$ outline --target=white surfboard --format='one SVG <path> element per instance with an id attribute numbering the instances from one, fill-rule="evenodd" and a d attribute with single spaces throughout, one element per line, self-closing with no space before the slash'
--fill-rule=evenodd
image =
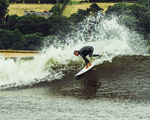
<path id="1" fill-rule="evenodd" d="M 78 76 L 81 75 L 88 71 L 96 65 L 94 61 L 92 60 L 91 64 L 92 65 L 87 68 L 86 67 L 86 66 L 78 73 L 74 76 Z M 95 59 L 94 58 L 94 60 L 95 60 Z"/>

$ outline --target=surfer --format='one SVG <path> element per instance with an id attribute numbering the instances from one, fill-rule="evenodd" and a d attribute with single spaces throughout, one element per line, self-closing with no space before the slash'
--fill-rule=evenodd
<path id="1" fill-rule="evenodd" d="M 86 64 L 86 68 L 88 68 L 90 65 L 91 67 L 91 65 L 90 61 L 85 57 L 88 55 L 90 56 L 88 57 L 95 57 L 100 56 L 102 55 L 93 54 L 94 48 L 91 46 L 85 46 L 83 47 L 79 50 L 75 50 L 74 53 L 74 55 L 78 56 L 79 55 L 83 58 Z"/>

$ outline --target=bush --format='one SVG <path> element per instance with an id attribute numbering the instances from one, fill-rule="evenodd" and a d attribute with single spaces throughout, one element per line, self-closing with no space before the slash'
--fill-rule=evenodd
<path id="1" fill-rule="evenodd" d="M 141 31 L 141 27 L 140 29 L 139 24 L 140 22 L 136 17 L 132 16 L 125 15 L 121 17 L 119 21 L 120 21 L 120 23 L 124 25 L 130 29 L 134 31 Z"/>
<path id="2" fill-rule="evenodd" d="M 86 11 L 86 10 L 79 9 L 77 13 L 75 13 L 70 16 L 70 20 L 75 23 L 80 22 L 84 20 L 88 14 Z"/>
<path id="3" fill-rule="evenodd" d="M 138 0 L 137 4 L 138 3 L 141 4 L 147 7 L 148 9 L 150 5 L 150 0 Z"/>
<path id="4" fill-rule="evenodd" d="M 40 37 L 42 36 L 38 33 L 33 33 L 35 34 L 27 34 L 21 37 L 20 44 L 21 42 L 20 47 L 20 49 L 27 50 L 40 50 L 40 49 L 43 44 L 43 37 Z"/>
<path id="5" fill-rule="evenodd" d="M 105 9 L 99 7 L 95 2 L 94 4 L 90 5 L 90 6 L 86 11 L 89 13 L 87 14 L 93 13 L 91 14 L 95 14 L 99 12 L 101 12 Z"/>
<path id="6" fill-rule="evenodd" d="M 50 11 L 49 12 L 53 13 L 53 16 L 60 16 L 61 14 L 61 9 L 60 5 L 54 5 Z"/>
<path id="7" fill-rule="evenodd" d="M 79 9 L 77 13 L 75 13 L 70 16 L 70 20 L 75 23 L 83 21 L 87 16 L 93 14 L 97 14 L 98 12 L 102 12 L 103 10 L 103 9 L 99 7 L 95 2 L 94 4 L 90 5 L 90 7 L 85 10 Z"/>
<path id="8" fill-rule="evenodd" d="M 150 12 L 148 8 L 142 4 L 137 4 L 139 3 L 130 4 L 130 5 L 123 3 L 119 3 L 121 4 L 117 4 L 113 6 L 110 6 L 106 12 L 106 14 L 114 14 L 122 18 L 120 19 L 125 21 L 123 21 L 125 25 L 130 26 L 128 27 L 132 29 L 133 30 L 135 30 L 141 33 L 142 33 L 146 34 L 150 32 Z M 128 17 L 129 19 L 130 20 L 125 19 L 127 20 L 123 19 Z M 136 26 L 137 24 L 137 28 Z"/>
<path id="9" fill-rule="evenodd" d="M 19 42 L 22 35 L 18 30 L 11 31 L 9 30 L 0 29 L 0 37 L 1 35 L 0 40 L 0 49 L 15 49 L 14 43 L 15 44 L 18 40 Z"/>
<path id="10" fill-rule="evenodd" d="M 34 15 L 24 15 L 26 16 L 19 17 L 17 20 L 16 28 L 20 30 L 23 34 L 32 34 L 38 32 L 42 33 L 44 36 L 48 34 L 49 27 L 47 21 L 48 20 L 43 17 L 38 16 Z"/>
<path id="11" fill-rule="evenodd" d="M 55 34 L 59 34 L 61 30 L 62 33 L 68 33 L 70 30 L 69 26 L 70 28 L 70 23 L 68 18 L 63 16 L 53 16 L 48 19 L 48 23 L 50 27 L 49 30 L 49 34 L 54 35 Z"/>
<path id="12" fill-rule="evenodd" d="M 40 50 L 40 49 L 43 44 L 43 38 L 39 33 L 29 34 L 24 35 L 18 30 L 17 29 L 13 31 L 8 30 L 0 29 L 0 49 L 10 49 L 25 50 Z"/>
<path id="13" fill-rule="evenodd" d="M 130 12 L 128 8 L 130 6 L 128 4 L 124 3 L 118 3 L 120 4 L 116 4 L 113 6 L 109 6 L 105 13 L 108 14 L 114 14 L 118 16 L 124 14 L 128 12 Z"/>
<path id="14" fill-rule="evenodd" d="M 16 15 L 10 15 L 12 16 L 7 16 L 6 18 L 6 22 L 5 22 L 0 25 L 0 28 L 4 29 L 13 30 L 15 29 L 15 24 L 16 26 L 18 16 Z"/>
<path id="15" fill-rule="evenodd" d="M 9 11 L 7 9 L 9 5 L 9 4 L 8 0 L 0 0 L 0 24 L 1 22 L 4 18 L 5 14 Z"/>

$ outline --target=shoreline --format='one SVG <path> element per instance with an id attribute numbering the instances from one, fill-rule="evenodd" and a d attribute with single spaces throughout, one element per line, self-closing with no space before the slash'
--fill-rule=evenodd
<path id="1" fill-rule="evenodd" d="M 0 50 L 0 56 L 3 56 L 5 58 L 18 58 L 16 57 L 23 58 L 32 57 L 36 55 L 39 55 L 40 53 L 40 51 L 36 51 L 22 50 Z"/>

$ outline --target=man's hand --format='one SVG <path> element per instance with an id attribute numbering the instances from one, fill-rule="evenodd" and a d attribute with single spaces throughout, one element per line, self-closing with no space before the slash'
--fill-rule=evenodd
<path id="1" fill-rule="evenodd" d="M 99 57 L 102 57 L 103 54 L 99 54 Z"/>

